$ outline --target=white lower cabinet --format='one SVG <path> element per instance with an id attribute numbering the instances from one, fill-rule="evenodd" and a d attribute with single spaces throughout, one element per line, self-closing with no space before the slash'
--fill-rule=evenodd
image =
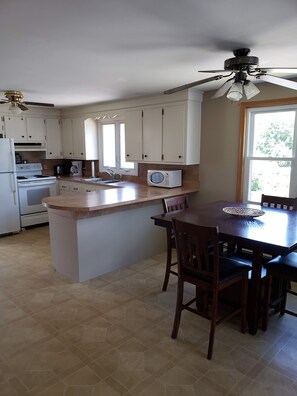
<path id="1" fill-rule="evenodd" d="M 196 164 L 200 163 L 201 110 L 201 100 L 187 100 L 179 103 L 167 104 L 157 107 L 147 107 L 140 109 L 135 109 L 127 110 L 125 114 L 125 130 L 126 160 L 129 161 L 153 163 L 161 163 L 185 165 Z"/>
<path id="2" fill-rule="evenodd" d="M 110 187 L 107 187 L 103 185 L 97 185 L 82 183 L 78 182 L 70 181 L 59 180 L 59 194 L 62 195 L 66 195 L 66 194 L 75 192 L 80 193 L 90 192 L 95 191 L 108 189 Z"/>

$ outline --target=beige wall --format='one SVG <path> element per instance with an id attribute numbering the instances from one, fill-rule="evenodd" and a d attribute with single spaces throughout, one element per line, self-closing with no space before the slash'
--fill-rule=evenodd
<path id="1" fill-rule="evenodd" d="M 210 99 L 214 92 L 205 92 L 202 105 L 202 124 L 201 147 L 201 161 L 199 169 L 200 189 L 197 199 L 200 202 L 219 200 L 235 200 L 236 194 L 237 161 L 238 157 L 239 127 L 239 119 L 240 105 L 225 98 Z M 280 87 L 272 84 L 262 83 L 257 85 L 261 92 L 253 98 L 257 101 L 282 98 L 297 97 L 297 92 L 293 90 Z"/>

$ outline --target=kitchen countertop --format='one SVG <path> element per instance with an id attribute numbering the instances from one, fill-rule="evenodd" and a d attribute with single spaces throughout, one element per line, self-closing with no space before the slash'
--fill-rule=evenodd
<path id="1" fill-rule="evenodd" d="M 43 199 L 43 205 L 49 209 L 53 209 L 61 211 L 76 212 L 92 215 L 106 214 L 109 213 L 155 203 L 165 198 L 184 194 L 193 193 L 198 191 L 198 182 L 185 182 L 182 187 L 170 188 L 151 187 L 144 184 L 140 184 L 122 181 L 111 185 L 104 185 L 107 189 L 85 193 L 78 193 L 74 192 L 56 196 L 48 197 Z M 62 177 L 58 180 L 87 183 L 95 185 L 101 186 L 104 184 L 86 182 L 83 178 L 75 177 Z"/>

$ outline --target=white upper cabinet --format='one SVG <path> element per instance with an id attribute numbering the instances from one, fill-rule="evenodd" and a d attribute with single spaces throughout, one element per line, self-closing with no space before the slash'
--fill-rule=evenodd
<path id="1" fill-rule="evenodd" d="M 16 143 L 44 143 L 46 139 L 46 134 L 45 119 L 42 117 L 35 117 L 13 116 L 4 116 L 5 128 L 5 133 L 7 138 L 13 138 Z"/>
<path id="2" fill-rule="evenodd" d="M 91 160 L 95 160 L 99 158 L 98 151 L 98 139 L 97 124 L 94 119 L 72 118 L 74 119 L 62 119 L 62 138 L 63 154 L 64 158 L 75 159 Z"/>
<path id="3" fill-rule="evenodd" d="M 45 120 L 44 118 L 36 117 L 26 117 L 27 130 L 27 134 L 28 142 L 45 142 L 46 140 L 46 133 Z"/>
<path id="4" fill-rule="evenodd" d="M 62 144 L 61 127 L 61 123 L 59 119 L 49 118 L 47 119 L 46 120 L 46 158 L 49 159 L 59 158 L 63 158 L 62 153 Z"/>
<path id="5" fill-rule="evenodd" d="M 127 161 L 133 161 L 138 162 L 142 161 L 142 110 L 135 109 L 125 112 L 125 136 L 126 158 Z"/>
<path id="6" fill-rule="evenodd" d="M 147 162 L 160 162 L 162 159 L 162 108 L 151 108 L 149 109 L 143 109 L 143 129 L 142 131 L 143 135 L 143 160 Z"/>
<path id="7" fill-rule="evenodd" d="M 199 164 L 200 160 L 201 111 L 201 102 L 188 100 L 177 103 L 167 104 L 157 107 L 145 107 L 141 109 L 136 109 L 130 110 L 125 113 L 126 153 L 126 159 L 130 161 L 153 163 L 161 163 L 187 165 L 194 164 Z"/>
<path id="8" fill-rule="evenodd" d="M 165 106 L 163 109 L 163 133 L 162 158 L 164 162 L 183 163 L 185 162 L 185 154 L 186 122 L 185 115 L 186 117 L 186 105 L 182 104 L 183 105 L 179 105 Z"/>

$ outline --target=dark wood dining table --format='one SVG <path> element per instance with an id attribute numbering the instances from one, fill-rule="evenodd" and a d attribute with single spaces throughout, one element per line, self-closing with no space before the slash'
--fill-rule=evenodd
<path id="1" fill-rule="evenodd" d="M 279 209 L 262 207 L 258 205 L 224 201 L 218 201 L 209 203 L 202 204 L 177 212 L 156 215 L 151 217 L 154 221 L 155 225 L 170 228 L 172 227 L 172 219 L 175 218 L 194 224 L 219 226 L 219 239 L 232 245 L 238 245 L 252 251 L 252 270 L 249 288 L 248 315 L 248 324 L 250 334 L 256 334 L 261 300 L 260 294 L 261 280 L 261 274 L 263 262 L 263 254 L 269 254 L 274 256 L 280 254 L 285 255 L 297 249 L 297 211 L 290 211 Z M 264 215 L 258 217 L 248 218 L 227 214 L 222 210 L 226 207 L 239 207 L 259 209 L 264 210 Z"/>

